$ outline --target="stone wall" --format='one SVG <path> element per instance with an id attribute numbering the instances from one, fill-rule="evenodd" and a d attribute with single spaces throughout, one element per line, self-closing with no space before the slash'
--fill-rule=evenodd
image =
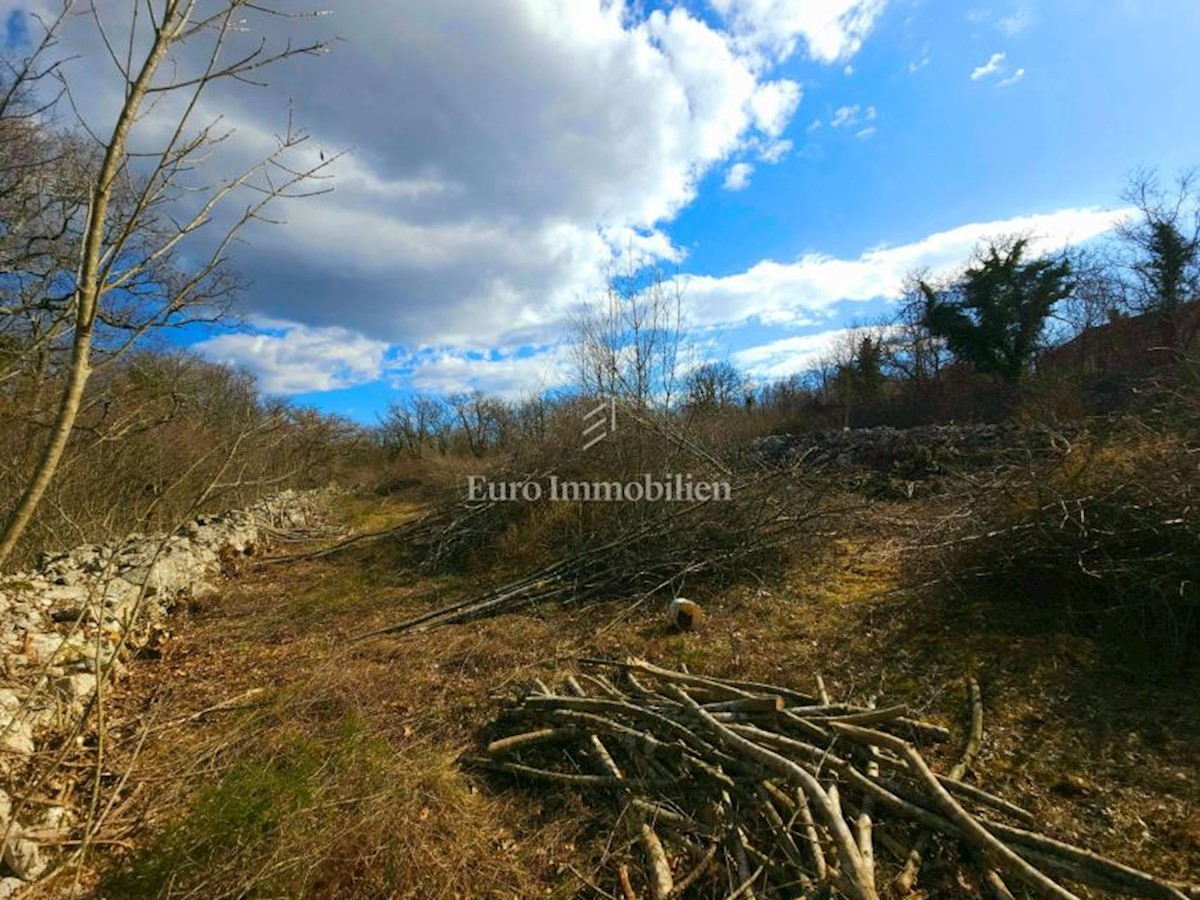
<path id="1" fill-rule="evenodd" d="M 767 436 L 755 442 L 755 455 L 765 464 L 782 466 L 800 463 L 817 471 L 866 469 L 918 478 L 934 475 L 948 467 L 987 465 L 1008 461 L 1018 461 L 1055 452 L 1063 448 L 1063 438 L 1073 438 L 1078 429 L 1055 432 L 1045 429 L 1035 429 L 1007 424 L 940 425 L 901 429 L 886 427 L 826 431 L 807 434 Z"/>
<path id="2" fill-rule="evenodd" d="M 117 545 L 83 545 L 67 552 L 44 555 L 34 571 L 0 577 L 0 842 L 0 900 L 12 896 L 46 870 L 47 859 L 38 840 L 70 828 L 74 814 L 69 807 L 39 803 L 20 805 L 50 747 L 73 738 L 95 696 L 98 679 L 120 671 L 129 648 L 179 601 L 215 591 L 212 582 L 230 558 L 253 555 L 276 531 L 308 526 L 328 500 L 322 493 L 285 491 L 261 501 L 247 509 L 198 518 L 170 535 L 132 535 Z"/>

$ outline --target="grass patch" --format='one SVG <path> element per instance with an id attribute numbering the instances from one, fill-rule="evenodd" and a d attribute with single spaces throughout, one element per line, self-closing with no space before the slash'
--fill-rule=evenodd
<path id="1" fill-rule="evenodd" d="M 131 898 L 155 898 L 176 892 L 180 888 L 223 871 L 236 872 L 249 859 L 272 856 L 279 843 L 281 826 L 303 806 L 311 803 L 313 788 L 311 780 L 322 764 L 312 744 L 300 744 L 287 756 L 242 761 L 229 770 L 215 786 L 202 790 L 183 819 L 167 829 L 155 842 L 103 881 L 108 895 Z M 270 887 L 270 878 L 258 887 Z"/>
<path id="2" fill-rule="evenodd" d="M 1148 867 L 1178 878 L 1194 870 L 1200 849 L 1194 829 L 1197 713 L 1194 690 L 1143 683 L 1095 664 L 1096 642 L 1085 636 L 1038 632 L 1018 604 L 950 603 L 931 591 L 897 593 L 906 557 L 893 523 L 917 519 L 912 504 L 878 504 L 813 536 L 813 549 L 778 578 L 731 586 L 689 584 L 686 591 L 706 609 L 700 630 L 681 634 L 666 629 L 660 602 L 635 603 L 634 594 L 574 607 L 542 606 L 404 639 L 344 640 L 394 621 L 398 604 L 413 612 L 473 587 L 463 574 L 431 577 L 399 566 L 404 547 L 385 539 L 317 560 L 246 570 L 206 612 L 177 619 L 179 646 L 160 663 L 144 662 L 126 690 L 146 690 L 145 701 L 127 706 L 129 720 L 158 705 L 161 722 L 270 684 L 273 699 L 251 711 L 208 716 L 153 736 L 136 767 L 153 827 L 137 835 L 138 853 L 103 850 L 108 873 L 96 894 L 111 897 L 596 897 L 588 882 L 610 888 L 617 861 L 640 865 L 638 848 L 604 830 L 587 793 L 479 782 L 456 767 L 457 755 L 478 740 L 512 686 L 570 670 L 576 657 L 640 655 L 676 667 L 812 690 L 814 673 L 822 673 L 831 691 L 858 701 L 905 702 L 924 717 L 961 729 L 961 677 L 970 670 L 983 684 L 986 711 L 982 785 L 1028 804 L 1060 835 L 1114 856 L 1128 857 L 1132 834 Z M 1091 786 L 1085 794 L 1064 794 L 1081 771 Z M 944 771 L 958 751 L 954 741 L 935 762 Z M 930 877 L 932 889 L 953 878 L 950 870 Z M 150 690 L 155 665 L 163 669 L 161 687 Z M 927 506 L 920 514 L 931 519 L 942 507 Z"/>

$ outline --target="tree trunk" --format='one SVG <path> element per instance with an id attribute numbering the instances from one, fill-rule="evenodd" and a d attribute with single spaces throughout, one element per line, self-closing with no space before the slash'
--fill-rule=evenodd
<path id="1" fill-rule="evenodd" d="M 108 209 L 114 183 L 124 163 L 128 136 L 153 77 L 177 33 L 179 0 L 168 0 L 152 45 L 135 80 L 130 85 L 96 178 L 81 252 L 76 297 L 75 329 L 69 370 L 50 437 L 31 480 L 20 500 L 0 531 L 0 570 L 4 566 L 32 520 L 60 464 L 82 403 L 84 390 L 91 373 L 90 360 L 96 314 L 103 289 L 102 252 Z"/>
<path id="2" fill-rule="evenodd" d="M 0 540 L 0 566 L 4 565 L 30 523 L 60 463 L 80 408 L 87 381 L 91 373 L 90 360 L 93 326 L 89 321 L 85 328 L 77 325 L 67 380 L 48 442 L 39 461 L 34 475 L 13 512 L 5 523 Z M 81 296 L 79 320 L 83 318 L 84 300 Z M 94 309 L 94 298 L 91 305 Z"/>

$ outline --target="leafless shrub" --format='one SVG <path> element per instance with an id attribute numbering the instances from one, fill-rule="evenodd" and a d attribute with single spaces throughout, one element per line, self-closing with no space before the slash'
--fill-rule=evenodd
<path id="1" fill-rule="evenodd" d="M 947 520 L 947 532 L 935 540 L 938 569 L 960 588 L 1016 599 L 1050 615 L 1057 623 L 1108 635 L 1138 655 L 1174 666 L 1195 657 L 1200 633 L 1200 588 L 1195 579 L 1195 562 L 1200 556 L 1200 481 L 1197 477 L 1196 447 L 1200 418 L 1188 394 L 1171 392 L 1145 414 L 1115 422 L 1076 440 L 1063 458 L 969 483 L 958 512 Z"/>

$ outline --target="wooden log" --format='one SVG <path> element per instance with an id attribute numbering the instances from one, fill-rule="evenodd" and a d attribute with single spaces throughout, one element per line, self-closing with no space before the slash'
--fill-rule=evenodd
<path id="1" fill-rule="evenodd" d="M 673 888 L 671 869 L 660 839 L 645 815 L 641 815 L 639 836 L 649 863 L 651 892 L 653 900 L 668 900 Z M 623 780 L 622 772 L 599 736 L 592 732 L 588 737 L 598 760 L 607 775 Z M 569 677 L 566 681 L 568 688 L 578 697 L 586 696 L 584 689 L 574 677 Z M 578 717 L 589 717 L 610 726 L 616 724 L 587 713 L 574 713 Z M 658 745 L 652 735 L 640 735 L 634 733 L 635 739 L 640 738 Z"/>
<path id="2" fill-rule="evenodd" d="M 652 897 L 656 900 L 668 900 L 673 890 L 673 878 L 668 860 L 660 840 L 653 828 L 648 823 L 642 822 L 640 830 L 641 842 L 649 860 L 651 877 L 650 881 Z"/>
<path id="3" fill-rule="evenodd" d="M 729 712 L 734 713 L 765 713 L 774 714 L 783 710 L 785 705 L 783 698 L 777 695 L 745 698 L 702 704 L 705 709 L 712 714 Z"/>
<path id="4" fill-rule="evenodd" d="M 857 900 L 876 900 L 877 894 L 872 886 L 873 878 L 865 873 L 861 857 L 846 823 L 830 800 L 829 796 L 812 774 L 794 762 L 735 733 L 714 719 L 696 702 L 676 686 L 672 686 L 671 693 L 693 712 L 698 721 L 726 747 L 741 752 L 802 788 L 816 809 L 822 823 L 831 832 L 839 864 L 839 881 L 845 893 Z"/>
<path id="5" fill-rule="evenodd" d="M 651 788 L 666 788 L 680 783 L 680 778 L 664 779 L 630 779 L 607 776 L 567 773 L 562 773 L 507 761 L 494 760 L 486 757 L 465 757 L 462 762 L 468 766 L 523 777 L 532 780 L 577 787 L 602 788 L 614 788 L 645 791 Z"/>
<path id="6" fill-rule="evenodd" d="M 578 736 L 580 732 L 575 728 L 545 728 L 534 731 L 522 733 L 493 741 L 487 745 L 486 752 L 491 755 L 500 755 L 533 745 L 572 739 Z"/>
<path id="7" fill-rule="evenodd" d="M 990 860 L 994 860 L 1003 868 L 1044 896 L 1058 900 L 1078 900 L 1076 895 L 1064 888 L 1001 842 L 968 813 L 941 784 L 929 769 L 915 748 L 903 740 L 883 732 L 864 729 L 851 725 L 833 724 L 835 731 L 894 751 L 908 762 L 913 772 L 924 784 L 945 816 L 960 828 L 965 839 Z"/>

